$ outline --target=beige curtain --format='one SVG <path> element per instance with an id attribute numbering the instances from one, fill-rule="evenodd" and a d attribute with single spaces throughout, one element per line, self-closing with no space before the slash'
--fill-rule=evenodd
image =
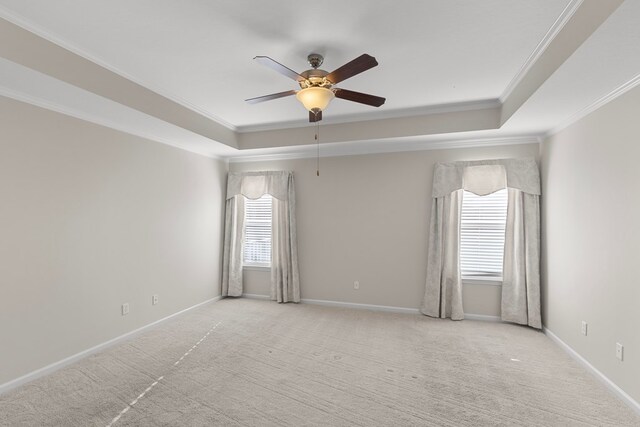
<path id="1" fill-rule="evenodd" d="M 293 174 L 289 174 L 288 193 L 287 201 L 274 198 L 273 203 L 272 252 L 271 283 L 271 299 L 280 302 L 300 302 L 299 275 L 298 269 L 295 206 L 295 200 Z"/>
<path id="2" fill-rule="evenodd" d="M 509 188 L 508 193 L 507 224 L 506 228 L 503 273 L 502 296 L 502 320 L 530 326 L 536 328 L 541 329 L 540 300 L 540 273 L 539 269 L 540 247 L 540 213 L 539 196 L 525 193 L 517 189 Z"/>
<path id="3" fill-rule="evenodd" d="M 429 316 L 459 320 L 464 318 L 462 299 L 462 287 L 459 260 L 460 218 L 463 190 L 457 190 L 447 195 L 433 199 L 430 226 L 428 248 L 427 274 L 425 294 L 421 308 L 422 313 Z"/>
<path id="4" fill-rule="evenodd" d="M 449 317 L 455 320 L 464 319 L 459 260 L 460 216 L 463 189 L 482 195 L 507 187 L 509 195 L 508 202 L 503 269 L 502 302 L 502 320 L 541 328 L 540 307 L 540 182 L 538 166 L 534 159 L 497 159 L 499 160 L 469 161 L 437 164 L 434 171 L 432 209 L 428 247 L 427 274 L 425 294 L 421 307 L 421 313 L 434 317 Z"/>
<path id="5" fill-rule="evenodd" d="M 271 274 L 271 299 L 280 302 L 300 302 L 299 272 L 298 268 L 294 181 L 292 172 L 282 171 L 268 171 L 262 172 L 230 173 L 228 178 L 225 220 L 225 229 L 223 253 L 222 296 L 241 296 L 243 291 L 242 254 L 244 239 L 244 198 L 257 199 L 268 193 L 273 197 L 272 212 L 272 251 Z"/>
<path id="6" fill-rule="evenodd" d="M 243 291 L 243 271 L 242 267 L 243 255 L 242 250 L 244 242 L 244 204 L 245 198 L 241 196 L 236 196 L 226 200 L 225 219 L 225 228 L 223 252 L 222 281 L 222 296 L 241 296 Z"/>

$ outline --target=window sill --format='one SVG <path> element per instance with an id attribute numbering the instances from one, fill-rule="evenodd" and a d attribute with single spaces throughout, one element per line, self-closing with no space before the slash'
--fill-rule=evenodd
<path id="1" fill-rule="evenodd" d="M 492 277 L 480 278 L 466 277 L 462 277 L 462 283 L 466 285 L 473 285 L 498 286 L 502 286 L 502 278 Z"/>
<path id="2" fill-rule="evenodd" d="M 271 269 L 271 267 L 266 265 L 243 265 L 243 270 L 265 271 L 270 271 Z"/>

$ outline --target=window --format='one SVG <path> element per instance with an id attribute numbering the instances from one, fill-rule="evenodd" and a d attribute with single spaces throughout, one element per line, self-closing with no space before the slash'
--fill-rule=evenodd
<path id="1" fill-rule="evenodd" d="M 508 195 L 506 188 L 488 195 L 480 196 L 464 190 L 461 217 L 460 266 L 463 279 L 477 279 L 502 280 L 502 274 Z"/>
<path id="2" fill-rule="evenodd" d="M 270 267 L 271 261 L 272 212 L 272 195 L 265 195 L 258 199 L 245 199 L 245 235 L 243 251 L 243 261 L 245 265 L 256 266 Z"/>

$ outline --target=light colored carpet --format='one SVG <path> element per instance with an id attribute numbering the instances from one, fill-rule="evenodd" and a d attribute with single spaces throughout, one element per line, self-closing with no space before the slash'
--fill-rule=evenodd
<path id="1" fill-rule="evenodd" d="M 241 299 L 227 299 L 198 308 L 129 341 L 0 396 L 0 425 L 15 426 L 238 426 L 444 426 L 527 425 L 546 426 L 591 425 L 639 426 L 640 419 L 544 335 L 525 327 L 495 323 L 439 320 L 417 315 L 405 315 Z"/>

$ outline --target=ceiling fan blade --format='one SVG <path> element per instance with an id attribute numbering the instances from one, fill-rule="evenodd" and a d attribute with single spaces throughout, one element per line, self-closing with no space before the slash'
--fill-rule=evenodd
<path id="1" fill-rule="evenodd" d="M 385 103 L 386 98 L 380 97 L 359 92 L 352 91 L 343 89 L 334 89 L 335 97 L 351 101 L 368 105 L 376 107 L 379 107 Z"/>
<path id="2" fill-rule="evenodd" d="M 312 122 L 317 122 L 322 120 L 322 111 L 315 113 L 311 111 L 309 111 L 309 122 L 314 123 Z"/>
<path id="3" fill-rule="evenodd" d="M 277 72 L 283 75 L 299 82 L 307 80 L 305 78 L 296 72 L 274 60 L 269 57 L 265 56 L 257 56 L 253 59 L 261 64 L 268 67 Z"/>
<path id="4" fill-rule="evenodd" d="M 251 104 L 253 104 L 271 100 L 280 98 L 288 96 L 295 95 L 297 91 L 293 90 L 289 90 L 289 91 L 282 92 L 253 98 L 247 99 L 245 101 Z"/>
<path id="5" fill-rule="evenodd" d="M 364 54 L 359 57 L 340 67 L 329 74 L 325 78 L 334 84 L 336 84 L 347 79 L 365 71 L 378 65 L 378 63 L 375 58 L 367 54 Z"/>

